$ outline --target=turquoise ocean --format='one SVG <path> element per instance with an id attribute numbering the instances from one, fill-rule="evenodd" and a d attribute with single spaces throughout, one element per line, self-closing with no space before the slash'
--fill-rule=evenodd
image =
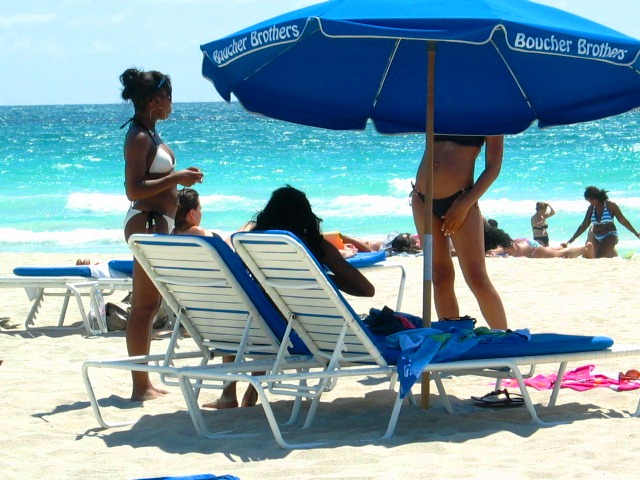
<path id="1" fill-rule="evenodd" d="M 383 239 L 391 232 L 414 232 L 408 195 L 425 143 L 423 135 L 383 136 L 371 128 L 361 132 L 323 130 L 280 122 L 249 114 L 237 104 L 221 103 L 177 103 L 169 120 L 158 125 L 158 130 L 177 155 L 178 167 L 197 166 L 205 172 L 204 184 L 197 185 L 203 204 L 203 226 L 227 234 L 237 230 L 263 206 L 273 190 L 287 183 L 306 191 L 315 211 L 323 218 L 324 231 L 339 230 L 350 235 L 370 239 Z M 132 115 L 132 105 L 0 106 L 0 252 L 61 252 L 127 254 L 121 222 L 128 207 L 123 185 L 124 164 L 122 150 L 125 131 L 118 128 Z M 494 219 L 514 237 L 531 237 L 529 222 L 537 200 L 548 201 L 558 213 L 548 221 L 551 242 L 567 241 L 582 220 L 588 205 L 583 198 L 584 188 L 591 184 L 605 189 L 635 227 L 640 227 L 640 110 L 611 118 L 582 124 L 540 130 L 534 125 L 522 134 L 506 137 L 504 164 L 499 178 L 479 203 L 484 215 Z M 619 252 L 622 256 L 640 250 L 640 241 L 618 223 L 620 234 Z M 476 175 L 482 170 L 482 161 L 478 162 Z"/>

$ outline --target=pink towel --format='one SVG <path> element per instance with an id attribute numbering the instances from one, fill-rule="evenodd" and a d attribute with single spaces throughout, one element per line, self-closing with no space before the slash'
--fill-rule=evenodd
<path id="1" fill-rule="evenodd" d="M 562 380 L 561 388 L 570 388 L 577 391 L 584 391 L 599 387 L 607 387 L 617 391 L 626 391 L 640 389 L 640 381 L 625 381 L 620 383 L 617 378 L 612 378 L 602 374 L 594 374 L 595 365 L 585 365 L 565 373 Z M 540 374 L 525 380 L 525 384 L 538 390 L 543 390 L 552 389 L 556 381 L 557 375 L 553 374 L 544 375 Z M 517 381 L 514 379 L 507 379 L 502 382 L 503 386 L 509 388 L 517 388 Z"/>

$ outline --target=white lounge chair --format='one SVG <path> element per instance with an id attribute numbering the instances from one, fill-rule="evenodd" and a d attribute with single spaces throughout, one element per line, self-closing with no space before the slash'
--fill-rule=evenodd
<path id="1" fill-rule="evenodd" d="M 305 426 L 311 425 L 322 392 L 334 386 L 337 379 L 345 376 L 376 375 L 391 378 L 396 368 L 387 362 L 381 352 L 383 346 L 366 328 L 303 244 L 288 232 L 236 233 L 233 237 L 234 247 L 249 269 L 307 346 L 314 356 L 329 361 L 323 370 L 293 375 L 308 381 L 319 380 L 325 386 L 316 390 Z M 448 412 L 452 411 L 438 372 L 487 376 L 498 379 L 509 378 L 517 379 L 528 410 L 533 420 L 540 425 L 551 425 L 539 419 L 523 380 L 534 373 L 536 364 L 559 363 L 559 381 L 568 362 L 640 355 L 640 346 L 607 348 L 614 342 L 606 337 L 570 336 L 555 334 L 537 334 L 532 336 L 533 340 L 507 348 L 503 345 L 480 345 L 468 351 L 460 360 L 427 365 L 424 371 L 436 372 L 434 377 Z M 295 447 L 284 440 L 271 410 L 266 393 L 273 379 L 268 375 L 262 377 L 235 375 L 234 379 L 250 382 L 257 388 L 270 425 L 277 442 L 284 448 Z M 402 398 L 398 392 L 384 439 L 393 435 L 402 404 Z M 181 374 L 181 382 L 187 377 L 194 379 L 206 379 L 207 371 L 195 372 L 186 371 Z M 557 390 L 552 393 L 551 405 L 555 404 Z M 529 367 L 529 372 L 522 373 L 522 367 Z M 634 416 L 640 412 L 639 404 Z M 514 347 L 519 353 L 514 355 Z"/>
<path id="2" fill-rule="evenodd" d="M 99 315 L 99 311 L 97 298 L 101 293 L 104 297 L 111 294 L 118 290 L 131 290 L 131 279 L 124 275 L 118 275 L 118 272 L 112 272 L 110 264 L 95 265 L 36 267 L 27 266 L 15 268 L 13 277 L 0 277 L 0 288 L 24 288 L 31 302 L 31 306 L 24 323 L 26 329 L 33 328 L 35 324 L 35 320 L 46 297 L 63 297 L 57 325 L 53 327 L 40 327 L 44 328 L 69 329 L 84 328 L 89 336 L 107 332 L 105 318 Z M 64 326 L 69 302 L 72 297 L 76 300 L 82 323 L 79 327 L 71 326 Z M 89 316 L 83 302 L 83 297 L 89 297 L 95 314 L 94 318 Z"/>
<path id="3" fill-rule="evenodd" d="M 207 369 L 246 371 L 262 371 L 269 368 L 280 350 L 285 364 L 289 359 L 288 348 L 305 350 L 301 342 L 286 334 L 287 324 L 249 275 L 239 258 L 220 238 L 170 235 L 140 235 L 131 235 L 129 243 L 132 253 L 153 282 L 168 306 L 178 317 L 166 352 L 162 354 L 106 360 L 91 360 L 83 363 L 82 374 L 94 413 L 100 425 L 105 428 L 127 425 L 133 422 L 108 422 L 102 415 L 89 374 L 92 368 L 107 368 L 158 373 L 166 385 L 177 385 L 177 375 L 182 368 L 207 365 L 216 355 L 235 355 L 235 363 L 209 365 Z M 176 349 L 181 325 L 185 327 L 191 338 L 185 341 L 195 343 L 194 348 L 178 353 Z M 196 384 L 190 394 L 195 402 L 201 388 L 222 388 L 227 380 L 223 378 L 218 384 Z M 280 339 L 286 336 L 289 342 L 281 348 Z M 176 362 L 183 359 L 200 360 L 192 363 Z M 248 363 L 249 358 L 263 359 Z"/>

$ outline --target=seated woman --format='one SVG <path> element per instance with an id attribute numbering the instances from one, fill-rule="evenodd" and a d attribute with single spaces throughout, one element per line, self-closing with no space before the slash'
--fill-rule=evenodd
<path id="1" fill-rule="evenodd" d="M 340 290 L 355 296 L 372 297 L 375 293 L 375 288 L 361 272 L 346 261 L 338 249 L 322 236 L 320 225 L 322 220 L 314 214 L 305 193 L 288 185 L 273 192 L 264 209 L 242 228 L 243 231 L 285 230 L 293 233 L 306 245 L 320 263 L 330 271 L 329 275 Z M 199 202 L 193 203 L 193 194 L 187 193 L 177 196 L 180 200 L 176 217 L 176 234 L 187 233 L 198 235 L 194 227 L 198 227 L 201 220 Z M 238 407 L 235 382 L 228 385 L 217 400 L 203 405 L 203 407 L 221 409 Z M 255 406 L 257 400 L 257 394 L 253 386 L 249 386 L 244 394 L 241 407 Z M 224 362 L 234 361 L 232 356 L 222 358 Z M 186 218 L 183 225 L 182 217 Z M 194 198 L 197 200 L 197 191 Z"/>
<path id="2" fill-rule="evenodd" d="M 534 240 L 524 238 L 512 239 L 504 230 L 486 225 L 484 226 L 484 235 L 485 251 L 488 256 L 505 256 L 537 258 L 575 258 L 581 256 L 585 258 L 594 258 L 594 249 L 592 244 L 588 243 L 583 246 L 578 247 L 560 246 L 544 246 Z"/>
<path id="3" fill-rule="evenodd" d="M 320 224 L 323 220 L 315 215 L 305 193 L 289 185 L 274 191 L 264 209 L 256 215 L 249 228 L 253 231 L 276 230 L 286 230 L 296 235 L 314 255 L 320 264 L 325 265 L 337 287 L 346 293 L 356 296 L 371 297 L 375 294 L 375 288 L 359 270 L 347 262 L 337 247 L 322 235 Z"/>
<path id="4" fill-rule="evenodd" d="M 198 193 L 195 189 L 189 188 L 184 188 L 177 194 L 177 207 L 175 219 L 175 224 L 173 232 L 175 234 L 205 236 L 218 236 L 212 232 L 204 229 L 200 225 L 202 218 L 202 211 Z"/>

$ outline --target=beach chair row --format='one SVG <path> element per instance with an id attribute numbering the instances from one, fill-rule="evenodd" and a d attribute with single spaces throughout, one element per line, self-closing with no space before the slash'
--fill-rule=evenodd
<path id="1" fill-rule="evenodd" d="M 308 406 L 302 429 L 308 429 L 314 421 L 323 394 L 335 388 L 344 377 L 369 377 L 384 380 L 383 385 L 393 385 L 398 372 L 394 360 L 383 354 L 383 345 L 367 328 L 301 241 L 286 232 L 246 232 L 233 235 L 235 253 L 219 238 L 153 235 L 133 235 L 129 241 L 131 250 L 178 319 L 165 354 L 142 357 L 86 361 L 81 370 L 95 416 L 103 428 L 127 424 L 104 419 L 90 375 L 94 368 L 110 368 L 156 372 L 168 385 L 179 385 L 197 433 L 209 438 L 223 438 L 234 434 L 228 430 L 212 432 L 197 400 L 202 389 L 222 389 L 230 382 L 244 382 L 255 387 L 274 439 L 282 448 L 309 448 L 320 444 L 312 441 L 293 443 L 285 438 L 283 428 L 296 426 L 303 403 Z M 539 364 L 558 364 L 558 386 L 568 362 L 640 354 L 640 346 L 612 347 L 610 338 L 552 334 L 533 334 L 532 340 L 519 346 L 519 354 L 508 353 L 499 358 L 501 350 L 484 348 L 468 352 L 465 359 L 427 364 L 424 370 L 432 373 L 446 410 L 452 412 L 440 374 L 488 376 L 499 382 L 506 377 L 516 379 L 528 411 L 536 424 L 546 426 L 558 423 L 541 421 L 524 382 Z M 389 418 L 382 439 L 393 436 L 405 398 L 398 390 L 389 409 Z M 291 399 L 288 421 L 279 421 L 271 406 L 275 398 Z M 197 348 L 189 352 L 177 351 L 180 324 L 186 328 Z M 222 355 L 235 355 L 233 363 L 212 363 L 213 357 Z M 555 404 L 559 391 L 553 390 L 550 405 Z M 410 391 L 406 396 L 408 403 L 415 403 Z M 184 358 L 199 359 L 198 363 L 190 363 Z M 632 415 L 639 415 L 640 402 Z"/>
<path id="2" fill-rule="evenodd" d="M 100 267 L 83 265 L 58 267 L 15 267 L 13 277 L 0 277 L 0 288 L 14 288 L 24 289 L 31 303 L 24 322 L 25 329 L 34 328 L 36 320 L 46 298 L 61 298 L 57 324 L 51 327 L 42 326 L 38 328 L 69 329 L 84 329 L 88 335 L 94 335 L 107 333 L 106 317 L 103 311 L 104 303 L 103 298 L 111 295 L 118 291 L 130 291 L 132 286 L 130 261 L 114 260 Z M 78 326 L 65 325 L 69 303 L 74 298 L 82 323 Z M 89 299 L 89 309 L 85 308 L 84 297 Z M 108 275 L 104 272 L 113 272 L 116 276 Z"/>

